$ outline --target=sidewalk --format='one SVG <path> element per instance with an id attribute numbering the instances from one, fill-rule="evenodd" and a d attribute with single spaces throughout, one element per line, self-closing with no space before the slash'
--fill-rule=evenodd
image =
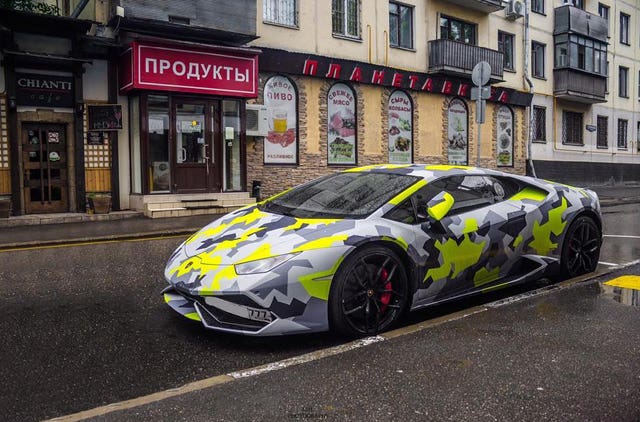
<path id="1" fill-rule="evenodd" d="M 0 249 L 81 242 L 149 237 L 165 235 L 186 235 L 196 231 L 208 223 L 220 217 L 220 215 L 201 215 L 189 217 L 181 217 L 154 219 L 144 217 L 141 213 L 133 211 L 120 211 L 102 215 L 94 215 L 75 213 L 34 215 L 14 217 L 0 221 Z M 597 186 L 589 188 L 598 193 L 602 207 L 633 203 L 640 203 L 640 186 Z"/>

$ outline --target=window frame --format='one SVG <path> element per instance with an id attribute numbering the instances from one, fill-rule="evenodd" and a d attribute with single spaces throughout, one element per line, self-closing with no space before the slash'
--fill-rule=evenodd
<path id="1" fill-rule="evenodd" d="M 584 146 L 584 131 L 583 127 L 584 119 L 584 113 L 567 110 L 563 110 L 562 119 L 562 126 L 561 128 L 562 132 L 561 136 L 563 145 L 576 146 Z M 571 139 L 571 140 L 568 139 L 571 131 L 576 130 L 574 129 L 578 128 L 577 132 L 573 133 L 578 135 L 578 139 L 576 140 Z M 568 118 L 578 118 L 579 117 L 579 122 L 570 122 Z"/>
<path id="2" fill-rule="evenodd" d="M 608 140 L 608 116 L 602 115 L 597 115 L 596 120 L 596 145 L 597 149 L 609 149 Z M 601 138 L 603 138 L 605 142 L 601 143 Z M 601 121 L 604 121 L 604 124 L 601 125 Z"/>
<path id="3" fill-rule="evenodd" d="M 532 77 L 539 79 L 546 79 L 546 60 L 545 56 L 546 50 L 546 44 L 535 41 L 531 41 L 531 51 L 532 57 L 531 56 Z M 537 58 L 536 60 L 537 51 L 540 47 L 542 49 L 542 53 L 539 55 L 542 60 L 542 68 L 541 66 L 542 74 L 536 74 L 537 64 Z"/>
<path id="4" fill-rule="evenodd" d="M 414 34 L 414 13 L 415 7 L 410 5 L 394 1 L 389 1 L 389 45 L 394 48 L 405 49 L 415 51 Z M 402 8 L 410 10 L 409 16 L 410 22 L 409 21 L 410 27 L 409 46 L 402 44 L 402 32 L 401 28 L 402 24 Z M 392 15 L 397 19 L 397 32 L 396 36 L 399 43 L 394 44 L 391 40 L 391 23 Z M 392 14 L 391 7 L 392 5 L 396 6 L 399 11 L 396 13 Z"/>
<path id="5" fill-rule="evenodd" d="M 361 4 L 359 0 L 332 0 L 332 35 L 335 37 L 342 38 L 350 40 L 361 41 L 362 39 L 360 24 L 360 6 Z M 348 33 L 349 23 L 349 10 L 348 6 L 351 1 L 355 2 L 355 25 L 357 34 L 355 35 Z M 335 26 L 336 16 L 337 12 L 335 6 L 336 3 L 341 3 L 343 8 L 340 32 L 337 32 Z"/>
<path id="6" fill-rule="evenodd" d="M 298 29 L 299 27 L 298 15 L 299 11 L 298 4 L 298 0 L 263 0 L 263 7 L 262 22 L 266 24 Z M 288 2 L 292 3 L 293 9 L 293 24 L 279 21 L 278 19 L 280 14 L 278 10 L 280 5 L 283 2 Z M 269 19 L 265 13 L 268 9 L 270 5 L 274 10 L 275 19 Z"/>
<path id="7" fill-rule="evenodd" d="M 618 96 L 622 98 L 629 98 L 629 83 L 628 85 L 629 77 L 629 68 L 624 66 L 619 66 L 618 79 Z"/>
<path id="8" fill-rule="evenodd" d="M 438 31 L 439 39 L 444 39 L 462 43 L 470 45 L 477 46 L 478 36 L 478 24 L 466 21 L 444 14 L 440 14 L 438 24 Z M 462 25 L 461 27 L 471 27 L 473 30 L 473 39 L 469 42 L 461 41 L 451 38 L 451 26 L 452 22 L 456 22 Z M 444 19 L 448 22 L 447 29 L 448 37 L 443 37 L 443 33 L 442 31 L 443 25 L 442 25 Z M 463 29 L 462 34 L 465 33 Z"/>
<path id="9" fill-rule="evenodd" d="M 628 119 L 623 119 L 619 118 L 617 121 L 617 150 L 628 150 Z M 621 140 L 624 143 L 621 146 Z"/>
<path id="10" fill-rule="evenodd" d="M 515 34 L 500 30 L 498 30 L 498 51 L 503 52 L 503 69 L 509 71 L 515 72 L 515 57 L 516 59 L 515 50 Z M 508 39 L 510 40 L 510 44 L 511 65 L 507 66 L 506 60 L 507 56 L 504 51 L 506 43 L 504 42 Z"/>
<path id="11" fill-rule="evenodd" d="M 535 4 L 536 4 L 536 0 L 532 0 L 531 5 L 531 11 L 538 14 L 545 15 L 545 0 L 538 0 L 540 4 L 541 8 L 540 9 L 534 8 Z"/>
<path id="12" fill-rule="evenodd" d="M 619 24 L 620 29 L 619 34 L 619 42 L 624 45 L 630 46 L 630 40 L 629 36 L 630 30 L 630 22 L 631 16 L 625 13 L 621 12 L 620 11 Z"/>

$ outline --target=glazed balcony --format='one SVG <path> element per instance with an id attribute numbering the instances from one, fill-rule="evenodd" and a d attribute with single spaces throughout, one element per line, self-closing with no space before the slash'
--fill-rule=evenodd
<path id="1" fill-rule="evenodd" d="M 606 102 L 605 96 L 607 79 L 604 77 L 569 68 L 563 69 L 554 69 L 554 94 L 556 97 L 576 102 L 586 103 L 590 104 Z"/>
<path id="2" fill-rule="evenodd" d="M 488 14 L 499 10 L 504 9 L 505 6 L 501 0 L 448 0 L 448 2 L 470 9 L 482 12 Z"/>
<path id="3" fill-rule="evenodd" d="M 503 81 L 503 54 L 499 51 L 460 42 L 444 39 L 433 40 L 428 42 L 429 54 L 429 63 L 428 68 L 429 72 L 443 74 L 460 77 L 470 78 L 473 69 L 476 64 L 481 61 L 487 61 L 491 67 L 491 83 Z"/>
<path id="4" fill-rule="evenodd" d="M 604 42 L 607 42 L 608 30 L 608 24 L 607 20 L 597 15 L 585 11 L 570 5 L 564 5 L 554 9 L 554 35 L 567 34 L 577 34 Z"/>

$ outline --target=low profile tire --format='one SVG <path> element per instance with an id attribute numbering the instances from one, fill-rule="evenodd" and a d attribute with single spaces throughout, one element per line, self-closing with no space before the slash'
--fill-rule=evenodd
<path id="1" fill-rule="evenodd" d="M 384 247 L 374 246 L 360 249 L 356 251 L 346 259 L 339 269 L 333 281 L 329 301 L 329 315 L 331 328 L 340 334 L 350 337 L 357 337 L 375 334 L 389 329 L 397 322 L 404 313 L 409 299 L 409 292 L 407 276 L 401 260 L 393 251 Z"/>
<path id="2" fill-rule="evenodd" d="M 595 271 L 599 260 L 601 244 L 601 238 L 600 231 L 592 218 L 584 216 L 578 218 L 572 223 L 567 232 L 563 245 L 561 260 L 561 276 L 564 278 L 572 278 L 587 273 Z"/>

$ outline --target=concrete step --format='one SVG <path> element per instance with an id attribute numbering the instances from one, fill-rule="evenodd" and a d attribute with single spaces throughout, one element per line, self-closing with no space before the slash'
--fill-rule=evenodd
<path id="1" fill-rule="evenodd" d="M 145 216 L 149 218 L 158 218 L 181 217 L 199 215 L 219 215 L 231 212 L 242 207 L 217 207 L 213 208 L 203 208 L 185 209 L 187 208 L 168 210 L 163 209 L 149 210 L 145 211 Z"/>

